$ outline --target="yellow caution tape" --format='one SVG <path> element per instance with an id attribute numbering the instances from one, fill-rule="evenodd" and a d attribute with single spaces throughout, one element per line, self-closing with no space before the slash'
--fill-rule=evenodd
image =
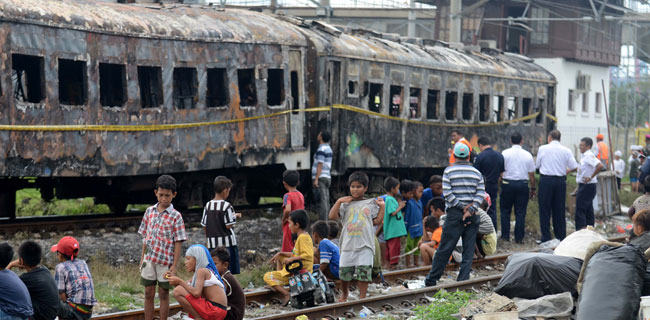
<path id="1" fill-rule="evenodd" d="M 556 122 L 558 121 L 557 117 L 554 116 L 550 114 L 546 114 L 546 118 L 547 117 L 553 121 Z"/>
<path id="2" fill-rule="evenodd" d="M 409 123 L 433 126 L 448 127 L 476 127 L 495 126 L 530 120 L 538 116 L 539 112 L 522 117 L 505 121 L 488 123 L 443 123 L 435 121 L 428 121 L 412 119 L 407 119 L 383 114 L 348 105 L 336 104 L 331 107 L 318 107 L 303 109 L 291 109 L 263 115 L 234 119 L 215 121 L 189 123 L 167 124 L 137 125 L 27 125 L 0 125 L 0 131 L 55 131 L 59 132 L 66 131 L 94 131 L 117 132 L 132 132 L 157 131 L 194 128 L 208 126 L 213 126 L 237 123 L 274 117 L 287 114 L 294 112 L 325 112 L 336 109 L 354 112 L 387 119 Z M 547 114 L 546 116 L 557 122 L 556 118 Z"/>

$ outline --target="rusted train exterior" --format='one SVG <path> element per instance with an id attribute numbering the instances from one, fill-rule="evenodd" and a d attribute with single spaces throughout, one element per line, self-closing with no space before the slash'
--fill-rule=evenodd
<path id="1" fill-rule="evenodd" d="M 345 30 L 317 22 L 250 11 L 181 4 L 132 5 L 82 0 L 0 0 L 0 148 L 0 216 L 13 217 L 16 190 L 27 187 L 39 187 L 44 199 L 91 196 L 121 212 L 127 204 L 151 198 L 155 176 L 168 172 L 179 180 L 178 206 L 200 205 L 211 197 L 211 182 L 216 174 L 226 174 L 235 179 L 235 196 L 253 202 L 261 195 L 281 193 L 280 174 L 285 168 L 301 170 L 307 182 L 317 132 L 323 129 L 332 130 L 335 174 L 341 176 L 355 168 L 379 172 L 412 169 L 423 173 L 446 166 L 450 130 L 461 127 L 468 137 L 490 135 L 498 146 L 506 147 L 511 131 L 524 131 L 528 146 L 535 151 L 553 125 L 546 115 L 554 114 L 554 76 L 523 57 L 466 47 L 453 48 L 444 43 L 357 30 Z"/>

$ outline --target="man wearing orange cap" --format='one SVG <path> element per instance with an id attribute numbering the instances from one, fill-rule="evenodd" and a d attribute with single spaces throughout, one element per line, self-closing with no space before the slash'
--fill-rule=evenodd
<path id="1" fill-rule="evenodd" d="M 609 150 L 608 147 L 603 140 L 604 140 L 604 136 L 602 133 L 598 133 L 596 137 L 597 143 L 597 151 L 596 157 L 600 160 L 606 170 L 608 167 L 609 160 L 608 158 L 609 154 Z"/>
<path id="2" fill-rule="evenodd" d="M 65 236 L 55 245 L 51 247 L 51 251 L 57 253 L 57 257 L 60 263 L 55 266 L 55 280 L 61 301 L 58 314 L 58 319 L 90 319 L 92 315 L 92 308 L 97 302 L 94 295 L 94 284 L 88 267 L 85 261 L 76 259 L 79 249 L 79 242 L 73 237 L 69 236 Z"/>

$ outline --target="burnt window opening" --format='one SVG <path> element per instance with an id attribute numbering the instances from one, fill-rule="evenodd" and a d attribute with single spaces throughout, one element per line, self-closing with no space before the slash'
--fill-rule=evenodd
<path id="1" fill-rule="evenodd" d="M 362 96 L 364 97 L 368 96 L 369 92 L 369 83 L 368 81 L 364 81 L 363 83 L 362 92 Z"/>
<path id="2" fill-rule="evenodd" d="M 538 99 L 538 103 L 535 111 L 540 113 L 536 116 L 536 124 L 542 124 L 543 122 L 543 117 L 545 106 L 545 100 L 543 99 Z"/>
<path id="3" fill-rule="evenodd" d="M 198 87 L 197 70 L 194 68 L 186 68 L 174 68 L 173 73 L 173 97 L 174 107 L 181 109 L 191 109 L 195 108 L 198 101 Z"/>
<path id="4" fill-rule="evenodd" d="M 532 99 L 530 98 L 523 98 L 522 101 L 522 117 L 524 117 L 530 115 Z M 532 121 L 528 120 L 524 120 L 524 123 L 529 123 Z"/>
<path id="5" fill-rule="evenodd" d="M 488 122 L 489 120 L 490 108 L 490 96 L 488 95 L 482 94 L 480 95 L 479 96 L 479 121 L 482 122 Z"/>
<path id="6" fill-rule="evenodd" d="M 59 100 L 60 104 L 69 105 L 85 105 L 87 98 L 87 83 L 86 62 L 63 59 L 59 59 L 58 79 L 59 81 Z"/>
<path id="7" fill-rule="evenodd" d="M 439 111 L 440 99 L 439 90 L 428 90 L 427 93 L 427 119 L 435 120 L 439 119 Z"/>
<path id="8" fill-rule="evenodd" d="M 445 119 L 448 120 L 455 120 L 457 115 L 456 116 L 457 108 L 457 102 L 458 94 L 457 92 L 449 91 L 450 92 L 446 92 L 445 101 Z"/>
<path id="9" fill-rule="evenodd" d="M 18 54 L 12 54 L 12 79 L 14 94 L 14 98 L 18 101 L 25 102 L 38 103 L 44 100 L 44 61 L 43 57 Z"/>
<path id="10" fill-rule="evenodd" d="M 348 95 L 353 96 L 357 96 L 359 95 L 358 82 L 359 81 L 354 81 L 350 80 L 349 82 L 348 80 Z"/>
<path id="11" fill-rule="evenodd" d="M 221 107 L 227 106 L 229 103 L 229 95 L 228 86 L 227 69 L 223 68 L 207 68 L 207 81 L 206 104 L 208 108 Z"/>
<path id="12" fill-rule="evenodd" d="M 100 102 L 102 106 L 111 107 L 122 107 L 126 102 L 126 70 L 125 65 L 117 64 L 99 63 Z"/>
<path id="13" fill-rule="evenodd" d="M 370 83 L 368 106 L 369 111 L 377 112 L 377 113 L 381 112 L 382 101 L 383 89 L 383 84 Z"/>
<path id="14" fill-rule="evenodd" d="M 240 98 L 240 106 L 246 107 L 247 106 L 256 106 L 258 102 L 257 97 L 255 82 L 255 69 L 240 69 L 237 71 L 238 75 L 238 83 Z"/>
<path id="15" fill-rule="evenodd" d="M 300 96 L 299 83 L 298 72 L 296 71 L 291 71 L 290 74 L 291 88 L 292 110 L 297 110 L 300 109 Z M 298 112 L 299 111 L 294 111 L 293 114 L 297 114 Z"/>
<path id="16" fill-rule="evenodd" d="M 420 113 L 421 93 L 421 89 L 417 88 L 410 88 L 409 101 L 409 118 L 415 119 L 420 118 Z"/>
<path id="17" fill-rule="evenodd" d="M 469 93 L 464 93 L 463 95 L 462 110 L 462 119 L 465 120 L 470 120 L 472 119 L 473 109 L 473 94 Z"/>
<path id="18" fill-rule="evenodd" d="M 518 98 L 516 97 L 508 97 L 507 108 L 507 120 L 511 120 L 516 118 L 518 113 Z"/>
<path id="19" fill-rule="evenodd" d="M 390 104 L 389 115 L 395 117 L 399 117 L 401 113 L 401 108 L 403 93 L 403 88 L 404 87 L 391 85 L 390 88 Z"/>
<path id="20" fill-rule="evenodd" d="M 285 96 L 284 81 L 284 69 L 268 69 L 267 88 L 267 106 L 279 106 L 283 104 Z"/>
<path id="21" fill-rule="evenodd" d="M 493 96 L 493 110 L 495 122 L 498 122 L 503 121 L 504 101 L 504 97 L 502 96 Z"/>
<path id="22" fill-rule="evenodd" d="M 145 66 L 137 66 L 138 75 L 138 79 L 140 91 L 141 104 L 142 108 L 156 108 L 160 106 L 164 103 L 163 99 L 162 78 L 162 71 L 161 67 Z"/>

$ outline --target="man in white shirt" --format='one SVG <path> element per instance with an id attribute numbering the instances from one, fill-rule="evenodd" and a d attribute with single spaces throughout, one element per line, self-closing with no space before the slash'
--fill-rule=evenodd
<path id="1" fill-rule="evenodd" d="M 625 173 L 625 169 L 626 165 L 624 160 L 621 159 L 622 153 L 620 150 L 617 150 L 614 155 L 614 162 L 613 160 L 614 169 L 617 181 L 617 186 L 620 191 L 620 189 L 621 181 Z"/>
<path id="2" fill-rule="evenodd" d="M 579 148 L 582 155 L 576 178 L 578 185 L 578 189 L 576 197 L 575 225 L 577 230 L 583 229 L 589 225 L 594 226 L 594 221 L 593 200 L 596 194 L 597 179 L 596 177 L 603 168 L 603 164 L 596 157 L 591 150 L 593 143 L 591 138 L 586 137 L 581 139 Z"/>
<path id="3" fill-rule="evenodd" d="M 577 169 L 577 163 L 571 151 L 560 144 L 561 133 L 557 130 L 554 130 L 549 133 L 548 140 L 548 144 L 540 147 L 537 154 L 536 167 L 540 173 L 540 178 L 538 198 L 539 207 L 540 225 L 542 236 L 541 241 L 544 242 L 552 239 L 550 231 L 550 220 L 552 214 L 553 224 L 553 230 L 556 238 L 560 240 L 564 239 L 566 235 L 565 206 L 566 206 L 566 174 Z"/>
<path id="4" fill-rule="evenodd" d="M 501 239 L 509 241 L 511 212 L 514 203 L 515 219 L 515 242 L 522 243 L 525 233 L 525 222 L 528 200 L 533 198 L 535 194 L 535 164 L 532 154 L 522 148 L 522 135 L 516 131 L 511 137 L 512 147 L 503 151 L 504 165 L 505 170 L 502 175 L 501 195 L 500 200 L 501 224 L 502 232 Z M 530 182 L 530 190 L 528 185 Z"/>

